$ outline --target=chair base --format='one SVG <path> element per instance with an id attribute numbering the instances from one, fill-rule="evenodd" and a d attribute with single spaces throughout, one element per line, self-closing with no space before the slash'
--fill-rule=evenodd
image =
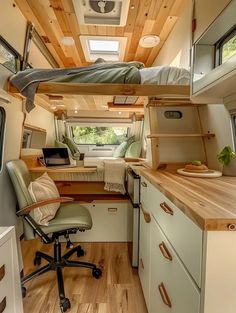
<path id="1" fill-rule="evenodd" d="M 22 293 L 24 297 L 26 294 L 26 289 L 23 285 L 29 281 L 47 272 L 52 270 L 56 271 L 57 277 L 57 282 L 59 295 L 61 312 L 66 312 L 70 307 L 70 303 L 69 299 L 65 297 L 64 283 L 63 278 L 62 269 L 65 267 L 81 267 L 88 268 L 92 270 L 92 275 L 97 279 L 101 277 L 102 273 L 101 269 L 94 264 L 86 262 L 74 261 L 67 260 L 76 252 L 78 257 L 79 257 L 84 255 L 84 251 L 80 245 L 75 247 L 62 256 L 61 253 L 61 244 L 58 238 L 56 238 L 54 244 L 54 258 L 38 250 L 35 255 L 34 264 L 39 266 L 41 263 L 41 259 L 47 260 L 48 264 L 42 267 L 30 274 L 26 276 L 21 280 L 22 285 Z"/>

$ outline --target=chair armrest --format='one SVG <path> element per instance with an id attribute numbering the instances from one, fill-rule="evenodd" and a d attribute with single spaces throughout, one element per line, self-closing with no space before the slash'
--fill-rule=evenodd
<path id="1" fill-rule="evenodd" d="M 61 197 L 57 198 L 53 198 L 40 201 L 32 203 L 32 204 L 25 207 L 18 211 L 16 214 L 19 216 L 25 215 L 30 213 L 33 209 L 44 206 L 50 204 L 57 203 L 61 203 L 70 202 L 74 201 L 74 199 L 69 197 Z"/>

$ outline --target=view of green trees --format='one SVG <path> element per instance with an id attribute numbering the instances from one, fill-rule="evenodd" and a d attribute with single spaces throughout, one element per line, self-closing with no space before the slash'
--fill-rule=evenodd
<path id="1" fill-rule="evenodd" d="M 222 56 L 222 63 L 224 63 L 226 61 L 235 54 L 236 54 L 236 35 L 234 36 L 228 41 L 223 45 Z"/>
<path id="2" fill-rule="evenodd" d="M 16 71 L 16 61 L 14 55 L 11 54 L 4 46 L 0 45 L 0 63 L 2 64 L 9 69 L 14 72 Z"/>
<path id="3" fill-rule="evenodd" d="M 73 133 L 73 137 L 76 144 L 84 144 L 105 145 L 107 144 L 112 145 L 118 145 L 122 142 L 127 139 L 127 127 L 86 127 L 74 126 L 73 128 L 72 126 Z"/>

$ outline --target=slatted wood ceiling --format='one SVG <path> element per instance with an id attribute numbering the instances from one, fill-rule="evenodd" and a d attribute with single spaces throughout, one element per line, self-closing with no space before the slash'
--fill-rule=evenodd
<path id="1" fill-rule="evenodd" d="M 122 27 L 79 25 L 77 19 L 73 5 L 72 0 L 14 0 L 25 17 L 35 25 L 36 29 L 45 42 L 50 51 L 60 66 L 64 67 L 83 66 L 88 65 L 85 58 L 78 35 L 122 36 L 124 36 L 128 38 L 124 61 L 130 61 L 135 60 L 143 62 L 147 67 L 152 65 L 160 50 L 174 26 L 187 1 L 188 0 L 130 0 L 130 7 L 134 5 L 134 9 L 129 9 L 126 26 Z M 157 47 L 151 48 L 143 48 L 138 45 L 140 37 L 147 34 L 152 34 L 159 35 L 161 39 L 160 43 Z M 75 45 L 69 47 L 62 44 L 60 40 L 64 36 L 72 36 L 75 41 Z"/>

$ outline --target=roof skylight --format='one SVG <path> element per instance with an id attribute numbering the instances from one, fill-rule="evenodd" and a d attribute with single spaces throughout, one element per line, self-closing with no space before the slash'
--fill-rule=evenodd
<path id="1" fill-rule="evenodd" d="M 88 42 L 90 53 L 96 53 L 107 54 L 105 53 L 119 54 L 119 48 L 120 44 L 118 40 L 99 40 L 89 39 Z"/>
<path id="2" fill-rule="evenodd" d="M 126 37 L 116 37 L 94 36 L 89 36 L 81 35 L 80 38 L 86 61 L 90 62 L 94 62 L 96 59 L 101 58 L 105 59 L 107 61 L 115 62 L 123 60 L 124 56 L 127 39 Z"/>

